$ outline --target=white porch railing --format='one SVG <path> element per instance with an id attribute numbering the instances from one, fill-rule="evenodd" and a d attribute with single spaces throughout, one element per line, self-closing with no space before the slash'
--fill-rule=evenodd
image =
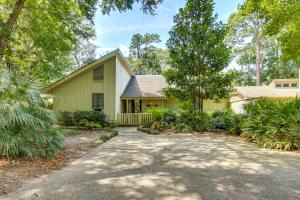
<path id="1" fill-rule="evenodd" d="M 150 123 L 154 121 L 153 115 L 150 113 L 118 113 L 118 124 L 121 125 L 140 125 Z"/>

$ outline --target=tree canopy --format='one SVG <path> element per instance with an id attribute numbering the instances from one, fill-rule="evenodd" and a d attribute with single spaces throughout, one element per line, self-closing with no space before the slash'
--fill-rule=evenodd
<path id="1" fill-rule="evenodd" d="M 300 0 L 261 0 L 260 1 L 254 0 L 246 0 L 243 4 L 241 8 L 244 15 L 247 15 L 253 13 L 258 12 L 265 21 L 264 32 L 265 35 L 273 36 L 277 36 L 280 43 L 282 53 L 281 58 L 286 61 L 293 60 L 299 62 L 300 56 Z"/>
<path id="2" fill-rule="evenodd" d="M 170 57 L 170 68 L 165 71 L 164 75 L 169 85 L 169 87 L 164 90 L 167 95 L 176 97 L 182 100 L 192 99 L 195 107 L 203 111 L 203 99 L 219 99 L 227 96 L 232 89 L 232 83 L 233 73 L 224 73 L 223 71 L 228 65 L 230 58 L 230 51 L 224 43 L 224 39 L 226 32 L 226 26 L 222 23 L 217 21 L 217 15 L 214 15 L 213 10 L 214 4 L 212 0 L 188 0 L 184 8 L 180 9 L 178 14 L 174 18 L 174 25 L 170 33 L 170 37 L 167 43 Z"/>
<path id="3" fill-rule="evenodd" d="M 277 14 L 284 10 L 288 9 L 285 14 L 293 19 L 295 14 L 290 12 L 290 9 L 294 11 L 295 2 L 291 1 L 274 1 L 274 6 L 269 0 L 257 1 L 247 0 L 241 5 L 235 13 L 231 14 L 228 21 L 229 26 L 229 30 L 227 34 L 227 42 L 231 45 L 233 57 L 236 59 L 237 64 L 242 67 L 238 71 L 240 78 L 236 80 L 236 84 L 247 85 L 253 85 L 255 81 L 257 85 L 264 84 L 268 84 L 275 78 L 295 78 L 299 67 L 299 58 L 286 51 L 289 47 L 293 49 L 293 53 L 299 49 L 295 46 L 300 41 L 293 37 L 289 37 L 289 40 L 293 41 L 293 45 L 288 47 L 288 44 L 283 39 L 287 33 L 293 33 L 293 31 L 287 28 L 286 22 L 295 23 L 289 19 L 285 22 L 277 19 Z M 253 69 L 255 65 L 255 70 Z"/>
<path id="4" fill-rule="evenodd" d="M 48 82 L 59 77 L 64 73 L 69 71 L 72 67 L 80 65 L 93 56 L 93 47 L 84 45 L 95 36 L 93 24 L 93 19 L 99 3 L 101 12 L 107 14 L 114 10 L 124 11 L 132 8 L 133 3 L 141 3 L 142 10 L 146 13 L 155 14 L 155 7 L 163 1 L 142 0 L 126 0 L 100 1 L 96 0 L 78 1 L 70 1 L 48 0 L 43 1 L 33 0 L 0 0 L 0 68 L 12 71 L 17 71 L 25 73 L 35 79 L 44 82 Z"/>
<path id="5" fill-rule="evenodd" d="M 157 43 L 161 42 L 160 37 L 158 34 L 153 34 L 147 33 L 144 35 L 137 33 L 132 36 L 130 47 L 130 54 L 128 59 L 131 66 L 136 74 L 161 74 L 163 66 L 165 65 L 167 52 L 154 46 L 155 43 Z"/>

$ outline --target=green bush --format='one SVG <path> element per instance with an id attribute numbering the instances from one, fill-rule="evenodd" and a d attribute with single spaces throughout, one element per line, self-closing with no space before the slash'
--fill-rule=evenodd
<path id="1" fill-rule="evenodd" d="M 169 110 L 165 112 L 164 112 L 162 117 L 162 121 L 165 122 L 165 123 L 170 125 L 176 122 L 177 116 L 175 112 L 170 110 Z"/>
<path id="2" fill-rule="evenodd" d="M 174 128 L 176 131 L 183 132 L 191 132 L 194 130 L 192 128 L 184 123 L 179 123 L 175 125 Z"/>
<path id="3" fill-rule="evenodd" d="M 91 127 L 97 128 L 98 126 L 102 126 L 106 124 L 105 119 L 106 117 L 104 113 L 103 112 L 95 111 L 79 111 L 71 112 L 63 111 L 65 112 L 60 112 L 59 117 L 59 124 L 66 126 L 72 126 L 76 125 L 77 126 L 88 127 L 92 128 Z"/>
<path id="4" fill-rule="evenodd" d="M 47 158 L 53 155 L 59 149 L 63 148 L 63 135 L 58 130 L 53 128 L 53 125 L 56 121 L 56 117 L 52 110 L 47 109 L 42 97 L 41 99 L 40 87 L 36 85 L 24 77 L 18 74 L 2 74 L 0 81 L 1 88 L 0 99 L 0 155 L 9 159 L 13 159 L 19 156 L 25 156 L 31 158 L 35 156 L 41 156 Z"/>
<path id="5" fill-rule="evenodd" d="M 80 121 L 84 119 L 90 122 L 100 123 L 101 124 L 105 123 L 105 114 L 103 112 L 95 111 L 75 111 L 73 114 L 74 123 L 78 125 Z"/>
<path id="6" fill-rule="evenodd" d="M 146 110 L 147 113 L 151 113 L 153 116 L 156 122 L 157 121 L 161 121 L 165 113 L 166 113 L 169 111 L 165 108 L 150 108 Z"/>
<path id="7" fill-rule="evenodd" d="M 250 141 L 258 143 L 258 145 L 268 148 L 291 150 L 300 148 L 300 122 L 299 118 L 300 114 L 300 100 L 294 100 L 288 103 L 282 103 L 277 101 L 265 99 L 261 99 L 249 104 L 245 105 L 246 116 L 242 123 L 242 136 L 246 137 Z"/>
<path id="8" fill-rule="evenodd" d="M 59 124 L 66 126 L 71 126 L 75 125 L 75 122 L 73 117 L 73 113 L 71 112 L 65 111 L 61 111 L 63 112 L 60 112 L 58 116 L 58 120 Z"/>
<path id="9" fill-rule="evenodd" d="M 235 114 L 233 117 L 234 120 L 230 127 L 227 129 L 230 134 L 240 135 L 242 130 L 242 123 L 245 119 L 245 115 L 239 114 Z"/>
<path id="10" fill-rule="evenodd" d="M 177 126 L 179 124 L 183 124 L 195 131 L 207 131 L 211 130 L 212 126 L 209 114 L 204 112 L 202 112 L 194 108 L 194 105 L 189 101 L 182 103 L 181 108 L 179 111 L 176 122 Z"/>
<path id="11" fill-rule="evenodd" d="M 231 133 L 239 134 L 240 130 L 239 127 L 241 120 L 241 116 L 237 114 L 235 114 L 231 109 L 224 111 L 216 111 L 211 114 L 211 119 L 212 127 L 215 129 L 222 129 L 227 130 Z"/>

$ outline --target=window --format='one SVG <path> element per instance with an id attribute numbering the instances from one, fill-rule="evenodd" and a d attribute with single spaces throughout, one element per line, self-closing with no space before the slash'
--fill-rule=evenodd
<path id="1" fill-rule="evenodd" d="M 104 94 L 102 93 L 93 93 L 92 96 L 92 107 L 94 110 L 101 111 L 104 109 Z"/>
<path id="2" fill-rule="evenodd" d="M 103 65 L 99 67 L 98 67 L 93 70 L 93 80 L 96 81 L 102 81 L 104 76 L 104 67 Z"/>
<path id="3" fill-rule="evenodd" d="M 297 83 L 291 83 L 291 87 L 298 87 Z"/>
<path id="4" fill-rule="evenodd" d="M 278 83 L 277 82 L 276 87 L 282 87 L 282 85 Z"/>
<path id="5" fill-rule="evenodd" d="M 284 82 L 283 87 L 289 87 L 289 83 L 285 83 Z"/>

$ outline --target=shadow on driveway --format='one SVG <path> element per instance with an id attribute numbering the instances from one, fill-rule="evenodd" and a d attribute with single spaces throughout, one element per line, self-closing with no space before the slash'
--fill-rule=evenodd
<path id="1" fill-rule="evenodd" d="M 296 153 L 280 152 L 257 148 L 253 145 L 234 138 L 221 136 L 199 136 L 187 135 L 153 136 L 144 134 L 131 129 L 123 128 L 119 136 L 102 145 L 69 166 L 43 180 L 28 185 L 16 193 L 9 195 L 9 199 L 100 199 L 163 199 L 168 200 L 177 199 L 200 200 L 233 199 L 241 200 L 246 199 L 300 199 L 300 155 Z"/>

